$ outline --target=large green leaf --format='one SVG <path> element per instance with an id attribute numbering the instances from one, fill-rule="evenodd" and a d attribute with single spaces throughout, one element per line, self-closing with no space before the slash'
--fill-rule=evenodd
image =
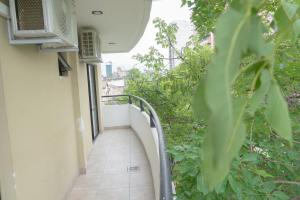
<path id="1" fill-rule="evenodd" d="M 237 156 L 240 149 L 244 142 L 246 135 L 246 128 L 243 121 L 244 109 L 244 100 L 234 102 L 234 107 L 231 118 L 229 118 L 223 110 L 220 110 L 220 112 L 214 113 L 212 115 L 208 125 L 208 133 L 205 138 L 203 147 L 204 151 L 204 155 L 203 156 L 204 160 L 203 164 L 204 176 L 205 180 L 209 187 L 211 189 L 218 185 L 226 176 L 229 172 L 232 159 Z M 223 130 L 229 130 L 227 133 Z M 214 124 L 217 120 L 218 124 Z M 223 106 L 224 110 L 227 109 Z M 230 119 L 233 121 L 228 121 Z"/>
<path id="2" fill-rule="evenodd" d="M 204 180 L 202 176 L 198 175 L 197 178 L 197 190 L 201 192 L 205 195 L 209 193 L 209 191 L 204 182 Z"/>
<path id="3" fill-rule="evenodd" d="M 229 166 L 230 164 L 232 159 L 237 156 L 240 149 L 244 142 L 246 135 L 246 127 L 244 123 L 244 115 L 246 107 L 247 104 L 245 102 L 246 100 L 242 98 L 237 98 L 239 99 L 234 99 L 233 104 L 234 102 L 233 117 L 233 121 L 234 121 L 231 133 L 226 142 L 226 147 L 225 152 L 227 156 L 229 156 L 230 161 Z"/>
<path id="4" fill-rule="evenodd" d="M 279 87 L 277 83 L 273 82 L 268 93 L 268 98 L 266 112 L 266 118 L 269 123 L 274 130 L 275 130 L 277 134 L 291 142 L 292 140 L 292 136 L 291 123 L 289 115 L 288 106 L 284 98 L 283 97 Z"/>
<path id="5" fill-rule="evenodd" d="M 211 64 L 208 68 L 208 74 L 206 84 L 206 90 L 210 92 L 206 92 L 206 100 L 209 106 L 212 111 L 217 111 L 220 107 L 225 106 L 229 106 L 228 112 L 231 112 L 231 108 L 229 104 L 231 103 L 230 91 L 231 89 L 231 82 L 238 70 L 242 53 L 247 51 L 248 42 L 246 39 L 250 34 L 249 30 L 250 24 L 250 17 L 248 13 L 246 14 L 238 12 L 234 10 L 230 10 L 221 16 L 216 29 L 216 47 L 218 52 Z"/>
<path id="6" fill-rule="evenodd" d="M 229 170 L 229 162 L 231 161 L 225 153 L 225 145 L 224 140 L 228 140 L 227 139 L 226 135 L 230 134 L 225 131 L 232 128 L 230 124 L 227 116 L 223 110 L 218 113 L 213 113 L 210 120 L 208 124 L 208 131 L 204 138 L 203 151 L 204 152 L 203 157 L 203 174 L 205 182 L 209 188 L 211 190 L 221 182 L 225 177 Z M 215 124 L 216 120 L 220 123 Z"/>
<path id="7" fill-rule="evenodd" d="M 283 9 L 290 20 L 292 20 L 295 16 L 299 7 L 297 4 L 289 3 L 288 1 L 284 0 L 282 0 L 281 3 Z"/>
<path id="8" fill-rule="evenodd" d="M 195 116 L 199 119 L 201 120 L 206 119 L 208 119 L 210 115 L 210 112 L 206 102 L 204 98 L 205 94 L 205 82 L 202 78 L 200 81 L 194 96 L 193 103 L 192 103 Z"/>
<path id="9" fill-rule="evenodd" d="M 243 143 L 246 136 L 246 129 L 243 120 L 246 102 L 241 100 L 239 104 L 233 102 L 232 91 L 232 83 L 239 70 L 239 66 L 243 53 L 249 51 L 261 56 L 271 57 L 272 51 L 272 47 L 264 41 L 262 25 L 258 17 L 253 17 L 250 11 L 243 12 L 239 12 L 231 8 L 228 12 L 222 15 L 217 25 L 216 32 L 217 53 L 209 67 L 207 78 L 205 85 L 205 101 L 211 113 L 208 119 L 208 130 L 204 140 L 203 150 L 204 148 L 204 162 L 203 166 L 204 174 L 204 178 L 210 189 L 216 187 L 225 178 L 229 171 L 232 159 L 237 155 Z"/>
<path id="10" fill-rule="evenodd" d="M 290 21 L 283 8 L 281 6 L 276 12 L 274 16 L 278 27 L 279 29 L 283 29 L 289 25 L 290 23 Z"/>
<path id="11" fill-rule="evenodd" d="M 273 176 L 264 170 L 262 169 L 255 169 L 254 172 L 255 173 L 260 176 L 265 177 L 263 178 L 273 177 Z"/>
<path id="12" fill-rule="evenodd" d="M 264 70 L 263 70 L 260 76 L 260 86 L 254 93 L 249 103 L 249 111 L 251 115 L 254 115 L 255 111 L 261 106 L 264 101 L 267 94 L 269 90 L 271 82 L 271 76 L 268 70 L 266 69 Z M 264 65 L 263 63 L 262 65 Z"/>
<path id="13" fill-rule="evenodd" d="M 282 0 L 281 3 L 281 7 L 279 7 L 274 16 L 279 31 L 278 35 L 285 39 L 289 38 L 289 39 L 293 40 L 297 39 L 297 38 L 299 34 L 299 26 L 297 18 L 297 13 L 299 9 L 299 5 Z"/>
<path id="14" fill-rule="evenodd" d="M 261 19 L 257 16 L 252 16 L 251 19 L 250 24 L 251 22 L 250 30 L 249 30 L 251 34 L 249 35 L 247 39 L 249 43 L 249 49 L 252 53 L 256 53 L 258 55 L 266 57 L 270 59 L 272 59 L 273 51 L 273 45 L 270 43 L 266 43 L 265 39 L 262 35 L 265 31 L 264 25 L 262 24 Z"/>
<path id="15" fill-rule="evenodd" d="M 236 195 L 237 199 L 242 199 L 242 192 L 240 186 L 237 182 L 235 178 L 231 175 L 229 175 L 228 178 L 229 184 L 231 188 L 234 192 Z"/>
<path id="16" fill-rule="evenodd" d="M 293 28 L 295 36 L 294 40 L 295 38 L 295 40 L 299 37 L 300 33 L 300 19 L 296 20 L 293 24 Z"/>
<path id="17" fill-rule="evenodd" d="M 258 71 L 259 70 L 260 70 L 262 66 L 266 64 L 266 61 L 265 60 L 261 60 L 259 61 L 258 61 L 247 66 L 245 72 L 246 75 L 256 74 Z"/>
<path id="18" fill-rule="evenodd" d="M 264 35 L 264 28 L 260 19 L 254 11 L 257 7 L 252 3 L 256 1 L 248 0 L 243 5 L 241 0 L 237 8 L 243 7 L 243 9 L 237 10 L 232 8 L 228 9 L 226 13 L 221 16 L 216 27 L 216 54 L 208 68 L 206 79 L 200 83 L 194 99 L 194 109 L 197 116 L 202 119 L 205 118 L 208 123 L 207 133 L 204 138 L 203 147 L 203 177 L 204 181 L 210 190 L 216 188 L 224 179 L 228 174 L 233 159 L 237 156 L 240 149 L 244 142 L 246 135 L 246 127 L 244 123 L 244 114 L 248 103 L 252 115 L 266 99 L 268 94 L 267 111 L 268 120 L 276 132 L 287 139 L 291 140 L 291 133 L 287 106 L 277 86 L 275 91 L 271 85 L 272 79 L 271 68 L 273 64 L 273 45 L 266 42 Z M 256 55 L 259 61 L 245 70 L 247 75 L 254 72 L 255 78 L 252 83 L 251 92 L 252 97 L 249 102 L 245 100 L 241 100 L 237 95 L 233 96 L 232 86 L 243 69 L 240 68 L 241 59 L 246 53 L 249 55 Z M 288 3 L 286 7 L 282 6 L 277 13 L 279 29 L 290 27 L 291 22 L 289 17 L 296 14 L 286 12 L 294 12 Z M 281 117 L 277 116 L 280 112 L 284 114 Z M 288 22 L 288 25 L 283 23 Z"/>
<path id="19" fill-rule="evenodd" d="M 277 197 L 278 200 L 289 200 L 290 198 L 287 194 L 281 191 L 276 191 L 271 194 L 276 197 Z"/>

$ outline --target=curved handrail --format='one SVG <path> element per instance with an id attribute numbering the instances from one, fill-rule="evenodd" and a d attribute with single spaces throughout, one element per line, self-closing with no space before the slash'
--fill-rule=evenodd
<path id="1" fill-rule="evenodd" d="M 160 167 L 160 200 L 173 200 L 172 184 L 171 175 L 170 162 L 166 147 L 166 143 L 164 134 L 160 121 L 156 112 L 154 109 L 147 101 L 140 97 L 132 95 L 112 95 L 108 96 L 102 96 L 102 98 L 111 98 L 124 97 L 128 97 L 129 99 L 128 100 L 129 104 L 132 104 L 132 99 L 135 99 L 140 101 L 140 105 L 141 111 L 144 111 L 144 107 L 145 105 L 148 109 L 150 113 L 150 124 L 152 128 L 156 128 L 158 135 L 159 145 Z"/>

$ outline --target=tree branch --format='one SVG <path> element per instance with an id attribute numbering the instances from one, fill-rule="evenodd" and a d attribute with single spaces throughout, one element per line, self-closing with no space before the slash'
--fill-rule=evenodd
<path id="1" fill-rule="evenodd" d="M 275 180 L 277 181 L 274 181 L 274 183 L 281 184 L 287 184 L 296 185 L 300 186 L 300 182 L 294 181 L 279 180 Z"/>

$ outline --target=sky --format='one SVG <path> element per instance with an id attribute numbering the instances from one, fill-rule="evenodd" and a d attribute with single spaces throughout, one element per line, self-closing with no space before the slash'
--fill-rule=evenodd
<path id="1" fill-rule="evenodd" d="M 152 22 L 156 17 L 160 17 L 168 23 L 180 21 L 186 21 L 189 25 L 191 12 L 187 7 L 181 7 L 181 0 L 155 0 L 152 4 L 152 8 L 150 18 L 144 34 L 140 41 L 138 43 L 129 53 L 109 54 L 102 54 L 103 62 L 103 66 L 107 62 L 111 61 L 113 64 L 113 71 L 116 71 L 117 68 L 120 67 L 127 70 L 138 66 L 138 62 L 131 57 L 139 53 L 142 54 L 147 53 L 149 47 L 154 46 L 160 49 L 156 46 L 155 37 L 156 30 L 153 26 Z M 180 31 L 179 37 L 184 41 L 190 35 L 184 33 L 184 31 Z M 105 70 L 101 70 L 104 72 L 105 74 Z"/>

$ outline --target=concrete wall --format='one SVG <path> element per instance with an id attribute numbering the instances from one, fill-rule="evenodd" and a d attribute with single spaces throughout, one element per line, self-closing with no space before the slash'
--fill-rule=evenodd
<path id="1" fill-rule="evenodd" d="M 85 64 L 79 63 L 78 57 L 75 53 L 69 56 L 70 63 L 73 67 L 71 75 L 72 81 L 73 96 L 74 108 L 75 113 L 74 118 L 76 125 L 77 129 L 77 142 L 78 154 L 80 173 L 83 174 L 86 172 L 88 155 L 92 148 L 92 137 L 91 122 L 90 113 L 89 100 L 88 87 L 87 72 L 87 68 Z"/>
<path id="2" fill-rule="evenodd" d="M 130 126 L 130 120 L 129 109 L 130 105 L 129 104 L 126 104 L 122 105 L 107 105 L 103 106 L 103 120 L 104 128 L 122 127 L 126 126 Z"/>
<path id="3" fill-rule="evenodd" d="M 32 45 L 13 46 L 8 43 L 6 21 L 0 17 L 0 142 L 0 173 L 1 193 L 3 200 L 63 200 L 80 172 L 84 172 L 87 156 L 92 146 L 89 107 L 86 67 L 79 64 L 76 52 L 68 55 L 68 59 L 72 66 L 73 70 L 68 77 L 59 77 L 57 54 L 51 53 L 39 52 L 36 46 Z"/>
<path id="4" fill-rule="evenodd" d="M 160 200 L 160 163 L 159 154 L 158 137 L 156 129 L 150 127 L 150 120 L 149 115 L 144 112 L 141 112 L 139 108 L 133 105 L 134 106 L 130 106 L 130 123 L 132 128 L 136 133 L 140 139 L 145 149 L 151 168 L 153 180 L 155 191 L 156 200 Z"/>

